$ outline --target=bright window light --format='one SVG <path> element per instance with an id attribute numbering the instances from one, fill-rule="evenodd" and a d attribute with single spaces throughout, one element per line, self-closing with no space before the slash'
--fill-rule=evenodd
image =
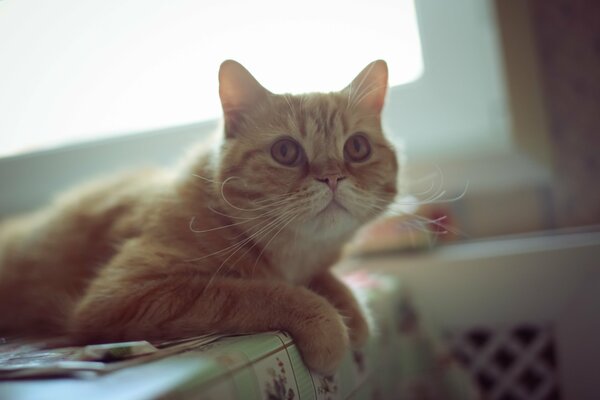
<path id="1" fill-rule="evenodd" d="M 304 92 L 342 89 L 370 61 L 381 57 L 389 62 L 391 86 L 416 80 L 424 70 L 413 0 L 305 0 L 301 1 L 269 0 L 246 1 L 238 0 L 213 1 L 181 0 L 119 0 L 99 1 L 65 0 L 0 0 L 0 156 L 137 131 L 184 124 L 220 116 L 217 82 L 218 65 L 225 59 L 233 58 L 245 65 L 266 87 L 275 92 Z"/>

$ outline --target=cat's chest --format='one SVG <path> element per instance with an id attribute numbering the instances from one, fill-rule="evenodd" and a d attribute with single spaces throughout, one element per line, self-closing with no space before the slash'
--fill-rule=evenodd
<path id="1" fill-rule="evenodd" d="M 295 284 L 307 284 L 314 276 L 328 268 L 334 263 L 337 257 L 340 248 L 329 243 L 319 243 L 311 241 L 301 241 L 297 240 L 291 240 L 286 243 L 281 243 L 278 249 L 272 253 L 272 259 L 274 266 L 280 270 L 286 281 Z"/>

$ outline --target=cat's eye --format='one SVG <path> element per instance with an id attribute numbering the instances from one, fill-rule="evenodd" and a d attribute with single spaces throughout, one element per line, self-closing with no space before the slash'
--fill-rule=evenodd
<path id="1" fill-rule="evenodd" d="M 369 142 L 367 138 L 362 133 L 358 133 L 351 136 L 346 142 L 344 146 L 344 153 L 347 160 L 353 162 L 362 162 L 367 160 L 371 154 L 371 147 Z"/>
<path id="2" fill-rule="evenodd" d="M 300 160 L 302 155 L 302 151 L 300 145 L 293 140 L 289 139 L 281 139 L 274 143 L 271 148 L 271 154 L 273 158 L 279 163 L 283 165 L 289 166 L 293 166 L 297 164 Z"/>

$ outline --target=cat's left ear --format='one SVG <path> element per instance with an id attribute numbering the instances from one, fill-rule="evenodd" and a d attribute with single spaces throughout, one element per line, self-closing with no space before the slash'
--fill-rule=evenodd
<path id="1" fill-rule="evenodd" d="M 219 93 L 223 108 L 225 110 L 236 108 L 243 108 L 251 106 L 271 93 L 261 85 L 250 73 L 250 72 L 239 63 L 233 60 L 226 60 L 221 64 L 219 72 Z"/>
<path id="2" fill-rule="evenodd" d="M 386 62 L 382 60 L 375 60 L 365 67 L 343 91 L 347 94 L 350 102 L 354 105 L 366 111 L 378 114 L 382 111 L 385 99 L 388 83 L 388 70 Z"/>
<path id="3" fill-rule="evenodd" d="M 235 134 L 235 125 L 243 112 L 261 102 L 271 93 L 266 89 L 251 75 L 249 71 L 236 61 L 230 60 L 226 60 L 221 64 L 219 72 L 219 93 L 226 123 L 226 134 L 230 136 Z"/>

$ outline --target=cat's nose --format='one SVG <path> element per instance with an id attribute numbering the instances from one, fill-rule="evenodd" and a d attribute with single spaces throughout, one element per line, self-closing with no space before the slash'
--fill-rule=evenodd
<path id="1" fill-rule="evenodd" d="M 346 179 L 346 177 L 340 174 L 328 174 L 320 177 L 316 177 L 315 179 L 320 182 L 324 183 L 328 185 L 332 191 L 336 191 L 338 184 L 338 182 L 344 179 Z"/>

